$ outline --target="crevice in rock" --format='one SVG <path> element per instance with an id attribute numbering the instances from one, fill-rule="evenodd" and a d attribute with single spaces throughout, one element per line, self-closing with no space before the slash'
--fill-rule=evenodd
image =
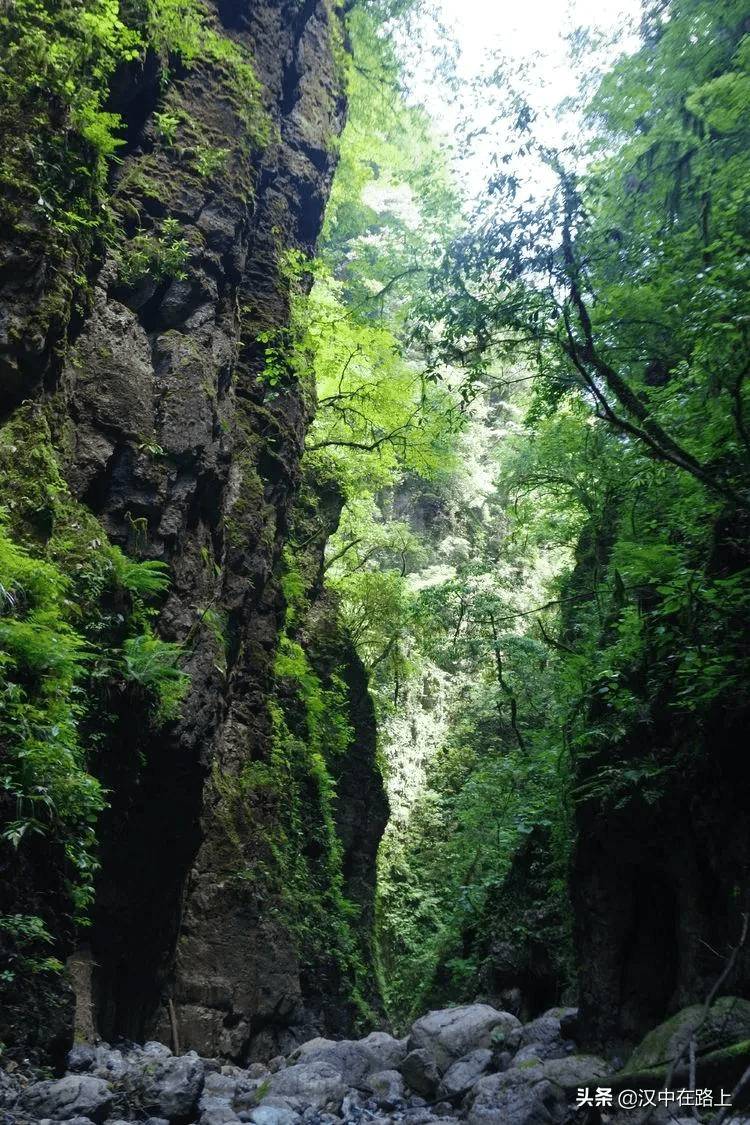
<path id="1" fill-rule="evenodd" d="M 143 135 L 146 123 L 157 107 L 160 95 L 161 63 L 155 51 L 149 48 L 141 58 L 122 64 L 113 75 L 110 87 L 110 95 L 105 108 L 109 112 L 118 113 L 122 119 L 125 144 L 119 149 L 118 158 L 120 162 L 143 143 Z M 113 164 L 113 174 L 119 165 Z"/>

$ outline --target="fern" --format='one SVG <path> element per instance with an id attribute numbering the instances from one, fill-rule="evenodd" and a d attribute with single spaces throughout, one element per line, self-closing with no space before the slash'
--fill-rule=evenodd
<path id="1" fill-rule="evenodd" d="M 132 594 L 141 597 L 155 596 L 164 593 L 170 585 L 169 569 L 166 564 L 158 560 L 134 560 L 125 555 L 119 548 L 113 547 L 111 556 L 113 566 L 118 583 Z"/>

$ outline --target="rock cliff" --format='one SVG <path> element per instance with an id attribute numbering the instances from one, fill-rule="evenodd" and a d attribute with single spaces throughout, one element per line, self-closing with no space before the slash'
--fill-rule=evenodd
<path id="1" fill-rule="evenodd" d="M 7 533 L 34 556 L 50 558 L 79 592 L 77 627 L 91 646 L 130 654 L 87 666 L 79 726 L 90 769 L 106 788 L 108 806 L 98 822 L 100 868 L 90 930 L 83 939 L 70 922 L 68 862 L 47 836 L 3 844 L 3 861 L 16 890 L 4 892 L 0 911 L 40 915 L 63 953 L 72 954 L 80 1033 L 141 1040 L 153 1032 L 183 1049 L 238 1058 L 273 1053 L 291 1025 L 343 1032 L 351 1022 L 352 956 L 330 945 L 330 935 L 294 931 L 289 889 L 281 884 L 299 843 L 281 829 L 283 803 L 296 803 L 300 838 L 319 813 L 322 798 L 307 768 L 281 773 L 271 698 L 281 689 L 273 667 L 288 610 L 279 577 L 300 483 L 300 458 L 315 399 L 288 328 L 292 294 L 305 295 L 304 259 L 313 254 L 335 163 L 335 139 L 344 122 L 340 15 L 327 0 L 219 0 L 217 7 L 191 5 L 170 42 L 169 5 L 148 7 L 147 38 L 109 67 L 103 114 L 119 114 L 118 155 L 95 191 L 81 167 L 55 183 L 55 207 L 88 184 L 87 220 L 68 230 L 39 211 L 45 199 L 19 186 L 0 263 L 4 295 L 0 359 L 5 387 L 3 464 L 12 501 Z M 321 846 L 321 895 L 332 880 L 363 907 L 360 932 L 365 950 L 375 851 L 386 813 L 361 668 L 328 607 L 327 641 L 316 641 L 308 621 L 302 642 L 345 668 L 339 705 L 354 729 L 343 758 L 333 832 Z M 139 615 L 140 650 L 177 643 L 190 686 L 179 709 L 153 715 L 154 673 L 136 665 L 132 621 L 138 598 L 110 581 L 110 543 L 134 561 L 168 565 L 169 591 Z M 11 994 L 5 1026 L 41 1054 L 70 1040 L 73 996 L 60 978 L 48 979 L 25 1018 L 20 997 Z M 60 121 L 45 120 L 38 144 L 100 161 L 62 107 Z M 316 957 L 336 966 L 339 1012 L 323 1011 L 318 984 L 306 970 Z M 42 499 L 27 483 L 43 460 L 46 474 Z M 48 113 L 52 94 L 34 92 L 37 116 Z M 139 28 L 139 13 L 125 7 L 124 24 Z M 24 121 L 13 120 L 19 152 Z M 10 798 L 1 809 L 7 822 L 14 818 Z"/>

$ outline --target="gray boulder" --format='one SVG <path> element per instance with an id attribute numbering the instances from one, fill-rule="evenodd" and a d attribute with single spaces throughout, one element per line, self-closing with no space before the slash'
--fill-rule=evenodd
<path id="1" fill-rule="evenodd" d="M 428 1098 L 435 1097 L 440 1081 L 440 1074 L 432 1050 L 425 1048 L 411 1050 L 399 1067 L 405 1081 L 411 1089 Z"/>
<path id="2" fill-rule="evenodd" d="M 396 1039 L 391 1035 L 381 1031 L 374 1031 L 360 1041 L 360 1045 L 371 1060 L 371 1073 L 380 1070 L 396 1069 L 407 1053 L 407 1039 Z"/>
<path id="3" fill-rule="evenodd" d="M 512 1064 L 516 1066 L 534 1059 L 540 1061 L 565 1057 L 570 1053 L 561 1039 L 555 1042 L 532 1042 L 520 1048 L 513 1057 Z"/>
<path id="4" fill-rule="evenodd" d="M 142 1049 L 143 1053 L 151 1059 L 163 1059 L 172 1057 L 172 1052 L 169 1047 L 162 1043 L 157 1041 L 149 1040 L 144 1044 Z"/>
<path id="5" fill-rule="evenodd" d="M 374 1032 L 360 1041 L 347 1040 L 335 1041 L 323 1038 L 315 1038 L 301 1045 L 288 1060 L 293 1064 L 306 1063 L 315 1060 L 322 1060 L 337 1068 L 345 1085 L 359 1086 L 367 1074 L 397 1067 L 406 1055 L 406 1041 L 396 1039 L 384 1032 Z"/>
<path id="6" fill-rule="evenodd" d="M 238 1121 L 237 1116 L 229 1106 L 218 1106 L 211 1107 L 201 1112 L 199 1120 L 200 1125 L 227 1125 L 227 1123 Z"/>
<path id="7" fill-rule="evenodd" d="M 103 1121 L 108 1115 L 113 1103 L 113 1095 L 109 1084 L 103 1079 L 87 1075 L 69 1075 L 57 1080 L 49 1080 L 33 1084 L 23 1094 L 20 1100 L 21 1107 L 32 1117 L 69 1121 L 77 1117 L 84 1117 L 95 1123 Z"/>
<path id="8" fill-rule="evenodd" d="M 130 1072 L 134 1062 L 132 1058 L 128 1058 L 118 1049 L 112 1048 L 107 1044 L 102 1043 L 95 1048 L 95 1060 L 93 1071 L 96 1076 L 107 1081 L 116 1081 L 124 1078 Z"/>
<path id="9" fill-rule="evenodd" d="M 270 1074 L 266 1073 L 264 1077 L 257 1078 L 241 1077 L 237 1079 L 232 1103 L 234 1110 L 238 1112 L 253 1110 L 261 1099 L 262 1094 L 268 1087 L 268 1081 Z"/>
<path id="10" fill-rule="evenodd" d="M 217 1072 L 211 1072 L 204 1075 L 204 1082 L 198 1103 L 198 1110 L 202 1115 L 210 1111 L 231 1110 L 237 1086 L 237 1079 Z M 236 1115 L 232 1112 L 232 1116 Z"/>
<path id="11" fill-rule="evenodd" d="M 346 1092 L 346 1086 L 342 1079 L 340 1069 L 322 1057 L 290 1066 L 272 1075 L 269 1082 L 269 1096 L 279 1095 L 303 1100 L 319 1109 L 323 1109 L 329 1106 L 339 1107 Z M 267 1104 L 265 1097 L 260 1105 Z"/>
<path id="12" fill-rule="evenodd" d="M 366 1075 L 372 1068 L 372 1060 L 359 1042 L 350 1040 L 334 1041 L 321 1038 L 316 1038 L 305 1043 L 292 1055 L 290 1061 L 295 1064 L 308 1064 L 314 1061 L 322 1061 L 336 1069 L 344 1085 L 349 1086 L 358 1086 Z"/>
<path id="13" fill-rule="evenodd" d="M 18 1079 L 13 1075 L 0 1067 L 0 1108 L 9 1108 L 16 1104 L 21 1088 Z"/>
<path id="14" fill-rule="evenodd" d="M 536 1072 L 541 1074 L 547 1080 L 551 1081 L 568 1092 L 582 1086 L 599 1083 L 610 1074 L 611 1068 L 605 1060 L 597 1056 L 581 1055 L 568 1055 L 564 1058 L 552 1059 L 541 1062 Z"/>
<path id="15" fill-rule="evenodd" d="M 551 1009 L 522 1027 L 510 1032 L 505 1039 L 505 1046 L 512 1051 L 517 1051 L 515 1062 L 519 1062 L 534 1058 L 547 1059 L 563 1057 L 573 1049 L 569 1036 L 563 1034 L 562 1020 L 565 1016 L 569 1027 L 571 1015 L 577 1015 L 577 1009 Z"/>
<path id="16" fill-rule="evenodd" d="M 520 1021 L 509 1013 L 500 1011 L 484 1004 L 477 1004 L 448 1009 L 432 1011 L 414 1023 L 408 1041 L 409 1051 L 425 1049 L 431 1051 L 440 1072 L 445 1073 L 452 1063 L 477 1048 L 491 1047 L 493 1035 L 504 1038 L 513 1030 L 521 1027 Z"/>
<path id="17" fill-rule="evenodd" d="M 404 1098 L 404 1079 L 398 1070 L 387 1069 L 370 1074 L 364 1081 L 364 1088 L 371 1091 L 381 1109 L 393 1109 Z"/>
<path id="18" fill-rule="evenodd" d="M 609 1068 L 604 1060 L 595 1056 L 569 1055 L 564 1058 L 545 1060 L 532 1059 L 499 1073 L 480 1078 L 469 1095 L 472 1104 L 467 1120 L 470 1125 L 496 1125 L 500 1121 L 505 1125 L 558 1125 L 566 1118 L 568 1098 L 577 1088 L 598 1083 L 607 1075 Z"/>
<path id="19" fill-rule="evenodd" d="M 194 1051 L 178 1057 L 166 1057 L 148 1064 L 144 1072 L 141 1096 L 143 1106 L 155 1115 L 177 1122 L 187 1120 L 194 1115 L 204 1082 L 204 1064 Z"/>
<path id="20" fill-rule="evenodd" d="M 561 1125 L 567 1115 L 567 1101 L 563 1089 L 540 1076 L 538 1081 L 531 1080 L 530 1075 L 521 1068 L 514 1069 L 480 1078 L 471 1095 L 471 1105 L 466 1119 L 469 1125 L 525 1125 Z"/>
<path id="21" fill-rule="evenodd" d="M 212 1072 L 205 1075 L 203 1088 L 198 1103 L 199 1119 L 200 1125 L 224 1125 L 224 1123 L 237 1120 L 237 1111 L 234 1104 L 237 1085 L 237 1079 L 219 1072 Z"/>
<path id="22" fill-rule="evenodd" d="M 301 1120 L 298 1114 L 288 1107 L 263 1105 L 256 1108 L 251 1115 L 250 1119 L 253 1125 L 295 1125 Z"/>
<path id="23" fill-rule="evenodd" d="M 488 1048 L 477 1048 L 452 1064 L 443 1077 L 438 1090 L 438 1096 L 450 1099 L 473 1086 L 478 1079 L 490 1069 L 493 1061 L 493 1051 Z"/>
<path id="24" fill-rule="evenodd" d="M 81 1116 L 77 1116 L 66 1120 L 66 1125 L 93 1125 L 93 1123 L 89 1117 Z"/>
<path id="25" fill-rule="evenodd" d="M 66 1063 L 68 1071 L 76 1073 L 81 1073 L 89 1071 L 93 1068 L 96 1062 L 96 1053 L 93 1047 L 84 1043 L 78 1043 L 73 1046 L 68 1053 Z"/>

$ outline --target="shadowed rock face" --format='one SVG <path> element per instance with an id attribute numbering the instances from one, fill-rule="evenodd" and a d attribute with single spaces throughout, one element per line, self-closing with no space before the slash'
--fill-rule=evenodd
<path id="1" fill-rule="evenodd" d="M 607 747 L 605 755 L 582 754 L 575 765 L 575 784 L 590 792 L 576 803 L 576 841 L 570 875 L 580 987 L 581 1037 L 584 1046 L 630 1049 L 652 1025 L 683 1007 L 704 1001 L 721 979 L 721 989 L 745 996 L 750 988 L 750 952 L 741 938 L 750 903 L 746 874 L 750 860 L 750 826 L 745 812 L 750 796 L 746 751 L 748 717 L 745 697 L 738 693 L 735 709 L 714 704 L 685 718 L 674 705 L 676 684 L 666 682 L 649 705 L 649 716 Z M 597 770 L 624 768 L 638 761 L 645 745 L 659 749 L 666 767 L 663 781 L 650 792 L 637 789 L 616 802 L 597 786 Z M 713 531 L 710 568 L 716 574 L 734 574 L 747 567 L 745 516 L 718 520 Z M 612 520 L 608 522 L 598 543 L 581 542 L 571 588 L 610 552 Z M 597 723 L 603 703 L 593 699 L 589 712 L 592 727 Z"/>
<path id="2" fill-rule="evenodd" d="M 328 1 L 231 0 L 216 7 L 221 32 L 249 48 L 262 89 L 255 114 L 270 119 L 265 142 L 247 140 L 247 114 L 220 65 L 204 62 L 166 76 L 153 56 L 122 68 L 113 84 L 111 105 L 125 120 L 127 145 L 112 175 L 111 194 L 134 247 L 144 230 L 158 240 L 164 219 L 176 220 L 186 259 L 170 275 L 125 276 L 113 254 L 89 265 L 93 296 L 86 311 L 50 323 L 45 336 L 6 332 L 0 348 L 9 394 L 6 409 L 29 395 L 52 398 L 59 426 L 55 436 L 71 491 L 97 515 L 112 540 L 133 556 L 167 561 L 173 580 L 157 625 L 164 640 L 185 642 L 191 685 L 179 723 L 156 733 L 129 697 L 108 700 L 109 728 L 95 767 L 111 798 L 101 822 L 101 870 L 90 940 L 94 1021 L 101 1036 L 142 1039 L 153 1032 L 207 1055 L 246 1055 L 253 1035 L 275 1054 L 277 1037 L 292 1021 L 311 1020 L 294 945 L 253 877 L 260 835 L 273 833 L 273 816 L 260 795 L 247 791 L 237 806 L 237 781 L 245 763 L 268 758 L 271 726 L 267 708 L 273 661 L 285 606 L 273 574 L 288 532 L 309 410 L 292 371 L 272 388 L 264 377 L 264 350 L 257 337 L 289 323 L 289 282 L 279 271 L 286 250 L 313 253 L 335 164 L 330 142 L 343 127 L 345 107 L 332 44 L 340 32 Z M 15 272 L 5 294 L 6 325 L 28 321 L 50 282 L 43 258 L 11 245 L 0 262 Z M 364 771 L 377 815 L 363 848 L 361 838 L 346 842 L 350 882 L 373 886 L 374 856 L 386 811 L 370 739 Z M 178 134 L 173 145 L 157 144 L 154 114 L 167 87 L 192 147 Z M 363 816 L 338 808 L 342 827 Z M 220 617 L 222 637 L 206 623 Z M 56 349 L 65 332 L 72 347 Z"/>

